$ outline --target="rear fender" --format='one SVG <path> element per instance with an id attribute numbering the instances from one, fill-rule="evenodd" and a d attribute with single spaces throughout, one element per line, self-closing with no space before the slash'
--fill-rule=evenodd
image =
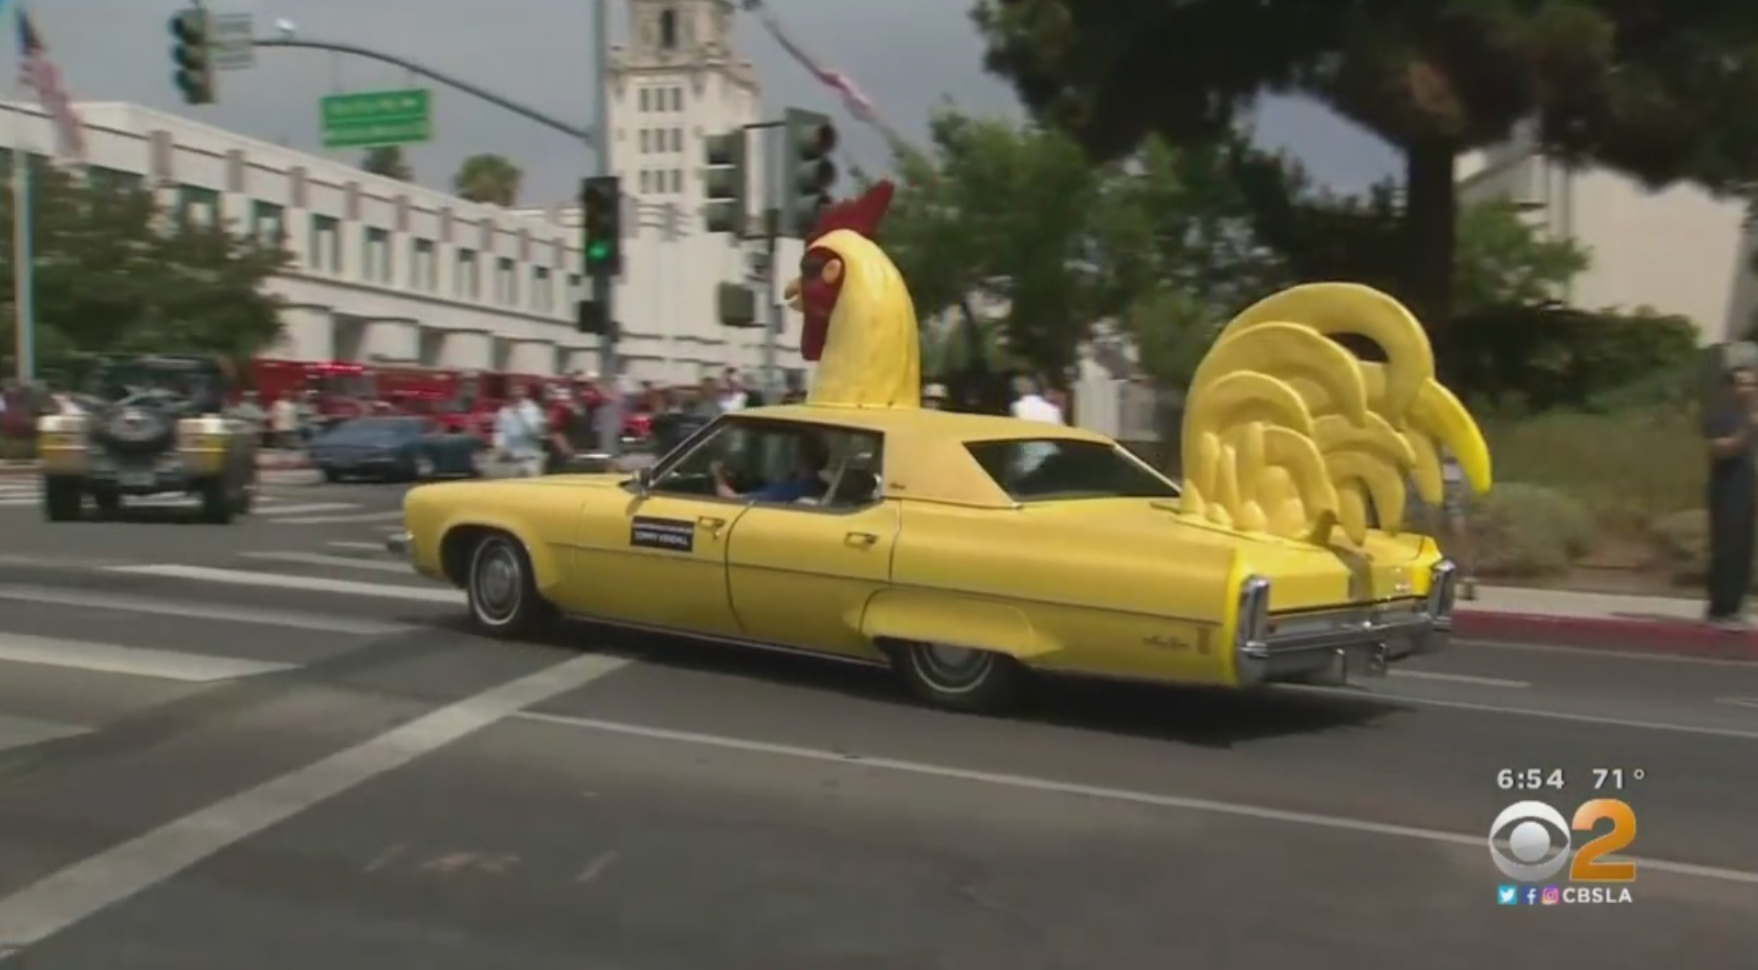
<path id="1" fill-rule="evenodd" d="M 935 590 L 897 589 L 880 592 L 870 600 L 863 615 L 862 632 L 872 642 L 901 641 L 926 642 L 998 652 L 1026 662 L 1061 649 L 1038 633 L 1021 609 L 1002 602 Z"/>

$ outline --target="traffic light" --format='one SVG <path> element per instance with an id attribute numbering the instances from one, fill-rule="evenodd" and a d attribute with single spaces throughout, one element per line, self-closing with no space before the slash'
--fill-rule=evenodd
<path id="1" fill-rule="evenodd" d="M 754 328 L 764 325 L 757 320 L 755 295 L 749 287 L 737 284 L 724 282 L 717 285 L 716 298 L 718 320 L 725 326 L 735 328 Z"/>
<path id="2" fill-rule="evenodd" d="M 582 190 L 584 267 L 587 275 L 593 277 L 613 277 L 622 272 L 622 205 L 619 176 L 599 176 L 585 179 Z"/>
<path id="3" fill-rule="evenodd" d="M 727 233 L 738 239 L 745 235 L 749 208 L 746 133 L 743 128 L 704 138 L 706 172 L 705 177 L 707 203 L 704 208 L 704 217 L 707 231 L 711 233 Z"/>
<path id="4" fill-rule="evenodd" d="M 576 325 L 578 333 L 615 337 L 617 329 L 616 323 L 607 317 L 604 304 L 591 300 L 579 300 L 576 306 Z"/>
<path id="5" fill-rule="evenodd" d="M 837 179 L 837 168 L 830 157 L 837 147 L 838 135 L 828 115 L 791 108 L 784 113 L 783 193 L 780 207 L 781 218 L 780 235 L 804 239 L 810 236 L 821 209 L 830 203 L 830 191 Z"/>
<path id="6" fill-rule="evenodd" d="M 211 53 L 208 12 L 205 8 L 191 7 L 174 14 L 169 23 L 169 30 L 176 42 L 172 49 L 172 56 L 176 67 L 174 82 L 186 103 L 193 105 L 212 104 L 215 100 L 214 69 Z"/>

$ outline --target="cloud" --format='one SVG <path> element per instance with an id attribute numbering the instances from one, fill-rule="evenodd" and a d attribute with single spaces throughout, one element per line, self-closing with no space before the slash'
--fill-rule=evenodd
<path id="1" fill-rule="evenodd" d="M 537 0 L 213 0 L 213 10 L 254 14 L 259 34 L 270 34 L 277 17 L 294 20 L 302 37 L 342 42 L 405 56 L 582 126 L 593 121 L 592 4 Z M 168 19 L 183 4 L 150 0 L 57 0 L 32 11 L 76 98 L 135 101 L 320 155 L 316 106 L 323 94 L 424 84 L 393 67 L 309 51 L 263 50 L 254 69 L 221 75 L 219 106 L 197 109 L 180 104 L 170 80 Z M 1019 112 L 1009 87 L 981 70 L 981 43 L 960 0 L 900 0 L 858 4 L 835 0 L 770 0 L 771 6 L 814 53 L 854 77 L 893 122 L 913 135 L 923 131 L 930 112 L 946 97 L 970 113 Z M 569 197 L 591 161 L 583 144 L 454 91 L 436 94 L 436 141 L 409 152 L 421 182 L 444 188 L 463 157 L 478 151 L 503 151 L 528 172 L 527 204 Z M 1384 146 L 1313 105 L 1281 101 L 1268 103 L 1259 117 L 1260 141 L 1298 151 L 1320 179 L 1345 188 L 1358 188 L 1392 171 L 1393 156 Z M 738 47 L 759 66 L 768 106 L 835 107 L 835 101 L 747 18 L 741 18 Z M 873 168 L 885 155 L 878 137 L 845 123 L 851 159 Z M 613 36 L 622 37 L 629 0 L 613 0 Z M 359 152 L 331 152 L 339 160 L 357 160 Z"/>

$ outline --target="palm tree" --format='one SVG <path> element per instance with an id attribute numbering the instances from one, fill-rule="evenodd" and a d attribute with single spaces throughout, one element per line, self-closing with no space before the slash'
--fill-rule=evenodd
<path id="1" fill-rule="evenodd" d="M 407 160 L 401 146 L 392 145 L 376 147 L 367 151 L 360 164 L 361 169 L 371 174 L 406 182 L 414 182 L 414 172 Z"/>
<path id="2" fill-rule="evenodd" d="M 480 153 L 465 158 L 453 180 L 454 189 L 459 197 L 475 202 L 510 207 L 517 203 L 523 179 L 523 171 L 503 155 L 491 153 Z"/>

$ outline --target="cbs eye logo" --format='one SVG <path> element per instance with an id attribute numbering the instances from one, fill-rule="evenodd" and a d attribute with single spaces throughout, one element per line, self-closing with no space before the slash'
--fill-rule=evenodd
<path id="1" fill-rule="evenodd" d="M 1538 801 L 1522 801 L 1506 807 L 1493 821 L 1487 839 L 1491 858 L 1504 876 L 1519 882 L 1537 882 L 1552 878 L 1568 867 L 1571 882 L 1632 882 L 1636 876 L 1636 864 L 1624 861 L 1603 861 L 1605 856 L 1625 851 L 1637 838 L 1637 818 L 1631 806 L 1618 799 L 1595 799 L 1582 803 L 1569 820 L 1549 804 Z M 1610 826 L 1576 848 L 1573 844 L 1574 833 L 1594 833 L 1604 821 Z"/>

